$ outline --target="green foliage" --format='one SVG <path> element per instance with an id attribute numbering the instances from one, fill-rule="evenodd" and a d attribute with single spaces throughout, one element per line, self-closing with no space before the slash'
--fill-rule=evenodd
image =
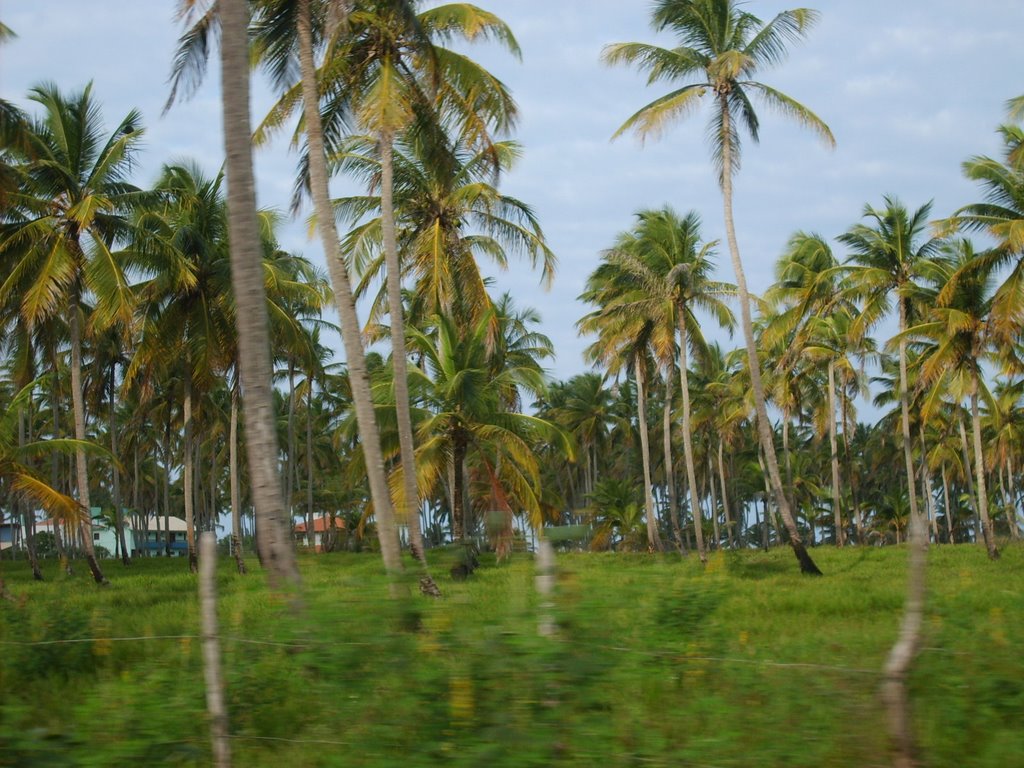
<path id="1" fill-rule="evenodd" d="M 249 766 L 593 766 L 675 765 L 766 766 L 859 766 L 876 764 L 887 749 L 877 693 L 880 667 L 897 630 L 906 556 L 900 548 L 821 549 L 815 552 L 830 576 L 813 582 L 793 572 L 786 551 L 715 553 L 704 570 L 692 559 L 616 554 L 560 554 L 554 603 L 557 637 L 538 637 L 532 561 L 524 555 L 500 565 L 487 556 L 471 581 L 443 583 L 446 599 L 432 602 L 415 596 L 391 601 L 378 557 L 347 554 L 307 557 L 303 562 L 306 614 L 294 617 L 257 577 L 239 577 L 228 558 L 219 563 L 220 618 L 232 743 L 237 764 Z M 178 562 L 156 559 L 139 561 L 101 591 L 83 574 L 63 578 L 54 563 L 45 563 L 47 582 L 34 583 L 25 569 L 3 569 L 10 596 L 0 623 L 0 765 L 208 765 L 209 753 L 194 580 Z M 929 766 L 961 766 L 964 742 L 972 745 L 972 766 L 1014 765 L 1024 747 L 1019 721 L 1024 714 L 1024 665 L 1014 643 L 1024 629 L 1023 549 L 1008 546 L 1001 564 L 988 563 L 979 547 L 945 547 L 930 553 L 930 586 L 924 647 L 911 676 L 916 725 Z M 431 552 L 433 573 L 444 575 L 460 554 L 455 548 Z M 150 639 L 25 646 L 18 643 L 111 637 Z M 798 723 L 799 736 L 778 737 Z"/>

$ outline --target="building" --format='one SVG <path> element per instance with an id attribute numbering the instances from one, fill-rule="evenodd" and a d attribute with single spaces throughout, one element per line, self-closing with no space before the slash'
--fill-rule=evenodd
<path id="1" fill-rule="evenodd" d="M 173 516 L 166 518 L 161 515 L 149 515 L 144 534 L 142 529 L 135 532 L 136 548 L 143 554 L 147 556 L 161 556 L 165 554 L 166 542 L 169 534 L 170 542 L 170 551 L 172 556 L 186 556 L 188 551 L 187 536 L 187 526 L 183 519 Z"/>
<path id="2" fill-rule="evenodd" d="M 331 528 L 331 519 L 328 514 L 313 518 L 314 547 L 316 552 L 320 552 L 324 551 L 324 542 L 325 536 L 330 536 Z M 297 540 L 308 546 L 307 529 L 305 519 L 294 526 L 294 534 Z M 335 518 L 334 528 L 336 533 L 345 530 L 345 522 L 340 516 Z"/>

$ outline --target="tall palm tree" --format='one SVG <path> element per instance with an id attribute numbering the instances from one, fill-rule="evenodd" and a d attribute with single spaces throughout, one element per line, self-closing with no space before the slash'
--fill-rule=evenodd
<path id="1" fill-rule="evenodd" d="M 545 282 L 550 284 L 556 264 L 534 212 L 523 202 L 500 192 L 495 183 L 497 172 L 509 171 L 521 152 L 517 144 L 508 141 L 496 142 L 486 151 L 467 147 L 464 140 L 449 141 L 448 137 L 420 133 L 396 141 L 394 157 L 395 181 L 394 197 L 398 243 L 403 275 L 411 278 L 421 315 L 446 314 L 473 324 L 491 303 L 478 259 L 486 257 L 503 270 L 508 268 L 510 256 L 525 255 L 535 267 L 540 261 Z M 358 264 L 362 264 L 359 293 L 366 291 L 371 281 L 378 280 L 385 265 L 381 239 L 380 196 L 364 195 L 335 201 L 336 212 L 355 222 L 369 215 L 346 237 L 346 245 Z M 341 170 L 365 181 L 371 190 L 379 183 L 380 171 L 375 145 L 367 137 L 353 137 L 335 159 Z M 375 298 L 370 321 L 387 312 L 386 286 Z"/>
<path id="2" fill-rule="evenodd" d="M 413 480 L 415 469 L 414 444 L 408 388 L 408 373 L 394 202 L 394 139 L 422 119 L 457 119 L 472 123 L 478 138 L 486 136 L 491 126 L 504 131 L 514 118 L 515 108 L 503 84 L 466 57 L 444 49 L 434 41 L 460 38 L 468 42 L 493 36 L 518 56 L 518 47 L 509 29 L 498 17 L 469 4 L 452 4 L 415 13 L 415 3 L 380 0 L 358 5 L 348 17 L 349 29 L 335 55 L 349 63 L 341 93 L 360 127 L 376 137 L 380 161 L 381 222 L 394 367 L 399 436 L 405 484 L 401 498 L 404 519 L 410 520 L 418 507 L 418 495 Z"/>
<path id="3" fill-rule="evenodd" d="M 537 438 L 560 443 L 569 456 L 573 455 L 563 432 L 545 420 L 513 410 L 503 394 L 514 388 L 538 395 L 544 390 L 543 374 L 536 362 L 513 355 L 496 364 L 489 339 L 493 310 L 485 314 L 468 332 L 450 318 L 435 315 L 433 334 L 411 328 L 410 337 L 416 353 L 423 356 L 424 368 L 415 367 L 411 370 L 426 407 L 417 429 L 419 440 L 417 475 L 420 488 L 424 491 L 441 482 L 448 470 L 452 476 L 451 496 L 453 539 L 462 540 L 466 532 L 466 499 L 481 496 L 469 493 L 465 467 L 474 466 L 474 475 L 486 491 L 482 498 L 493 510 L 509 514 L 517 508 L 525 511 L 536 528 L 543 523 L 538 461 L 532 446 Z"/>
<path id="4" fill-rule="evenodd" d="M 616 376 L 623 371 L 633 374 L 636 387 L 636 418 L 640 441 L 644 491 L 644 502 L 649 548 L 660 552 L 662 544 L 655 512 L 652 487 L 647 405 L 653 361 L 662 361 L 669 357 L 674 346 L 675 326 L 655 322 L 649 317 L 630 310 L 629 299 L 638 290 L 635 282 L 611 252 L 606 252 L 601 264 L 588 278 L 585 291 L 580 298 L 599 307 L 576 323 L 581 333 L 596 333 L 599 338 L 585 350 L 585 356 L 594 363 L 606 367 L 610 375 Z"/>
<path id="5" fill-rule="evenodd" d="M 1002 161 L 986 156 L 974 156 L 963 163 L 963 175 L 981 185 L 984 192 L 984 201 L 963 206 L 950 217 L 938 223 L 940 232 L 945 234 L 954 230 L 984 232 L 994 238 L 997 246 L 971 263 L 970 269 L 993 271 L 1010 266 L 993 297 L 993 332 L 1007 338 L 1016 333 L 1024 319 L 1024 303 L 1020 300 L 1024 287 L 1024 146 L 1024 126 L 1009 124 L 999 128 L 1004 147 L 1004 157 Z M 1011 118 L 1021 118 L 1024 98 L 1019 97 L 1009 103 Z"/>
<path id="6" fill-rule="evenodd" d="M 689 508 L 693 516 L 695 536 L 700 560 L 706 561 L 697 488 L 692 433 L 688 361 L 691 352 L 699 361 L 707 354 L 707 346 L 696 312 L 701 311 L 710 315 L 722 326 L 732 330 L 734 316 L 722 299 L 736 292 L 734 286 L 712 280 L 714 242 L 702 243 L 698 213 L 692 211 L 681 217 L 667 206 L 659 210 L 645 210 L 637 214 L 638 221 L 634 229 L 621 235 L 609 255 L 629 277 L 636 288 L 619 299 L 620 311 L 634 312 L 667 326 L 669 339 L 678 333 L 677 358 L 682 397 L 682 420 L 684 453 L 688 482 Z M 673 372 L 670 358 L 666 374 Z"/>
<path id="7" fill-rule="evenodd" d="M 802 572 L 821 574 L 802 542 L 783 489 L 768 416 L 746 280 L 735 232 L 732 199 L 732 180 L 739 167 L 741 125 L 756 144 L 759 137 L 759 120 L 750 99 L 751 95 L 818 134 L 829 146 L 835 143 L 829 127 L 808 108 L 774 88 L 752 79 L 759 71 L 782 62 L 788 44 L 804 37 L 819 15 L 810 9 L 785 10 L 766 23 L 742 9 L 738 0 L 656 0 L 651 21 L 656 31 L 671 31 L 680 44 L 672 49 L 641 43 L 623 43 L 607 46 L 601 56 L 608 64 L 634 64 L 647 71 L 649 84 L 666 80 L 679 87 L 640 109 L 621 126 L 615 135 L 634 130 L 641 139 L 659 135 L 670 121 L 696 108 L 702 96 L 711 92 L 713 104 L 709 134 L 723 196 L 725 227 L 740 300 L 741 322 L 745 339 L 758 418 L 757 427 L 774 494 Z"/>
<path id="8" fill-rule="evenodd" d="M 153 377 L 176 371 L 182 380 L 182 419 L 184 434 L 182 446 L 182 473 L 189 566 L 194 573 L 198 567 L 195 531 L 194 489 L 196 485 L 194 458 L 195 408 L 217 380 L 223 379 L 235 353 L 235 305 L 232 294 L 226 207 L 223 189 L 223 174 L 208 178 L 194 163 L 183 162 L 165 166 L 155 188 L 162 202 L 139 216 L 137 250 L 146 254 L 154 270 L 153 277 L 137 285 L 142 319 L 138 348 L 126 375 L 129 383 L 137 376 Z"/>
<path id="9" fill-rule="evenodd" d="M 777 280 L 765 298 L 771 304 L 779 304 L 781 310 L 766 329 L 763 339 L 779 333 L 787 348 L 780 362 L 783 379 L 793 380 L 797 360 L 801 358 L 813 363 L 827 361 L 827 425 L 831 456 L 832 504 L 837 546 L 844 546 L 840 504 L 839 460 L 837 434 L 837 396 L 836 371 L 839 366 L 852 373 L 846 353 L 849 346 L 847 332 L 855 312 L 852 302 L 845 298 L 842 288 L 842 270 L 830 247 L 820 235 L 797 232 L 790 239 L 776 269 Z"/>
<path id="10" fill-rule="evenodd" d="M 232 281 L 235 295 L 240 367 L 245 404 L 246 442 L 253 500 L 258 520 L 257 545 L 271 580 L 294 586 L 300 582 L 292 540 L 290 519 L 284 506 L 277 464 L 277 450 L 272 393 L 272 371 L 267 313 L 261 261 L 262 252 L 257 214 L 253 173 L 249 97 L 248 34 L 248 8 L 244 0 L 218 0 L 221 26 L 221 84 L 228 192 L 227 199 Z"/>
<path id="11" fill-rule="evenodd" d="M 45 84 L 32 89 L 29 97 L 43 108 L 43 115 L 33 122 L 24 151 L 18 153 L 18 172 L 26 179 L 22 190 L 10 197 L 0 247 L 0 254 L 10 264 L 6 280 L 0 286 L 0 304 L 11 299 L 12 291 L 30 281 L 20 298 L 21 313 L 31 327 L 58 313 L 66 313 L 70 330 L 72 389 L 75 436 L 81 445 L 86 439 L 86 417 L 82 377 L 82 347 L 88 301 L 96 301 L 90 324 L 98 329 L 118 323 L 125 332 L 132 325 L 133 297 L 125 272 L 124 255 L 116 250 L 128 233 L 127 215 L 143 195 L 126 181 L 142 133 L 139 114 L 132 110 L 109 135 L 104 132 L 100 110 L 93 97 L 91 87 L 66 97 L 54 85 Z M 81 526 L 87 563 L 97 584 L 106 582 L 93 553 L 91 521 L 87 515 Z M 85 451 L 76 452 L 78 500 L 87 509 L 91 508 Z"/>
<path id="12" fill-rule="evenodd" d="M 946 388 L 968 396 L 970 404 L 978 509 L 986 548 L 991 559 L 998 559 L 999 555 L 988 510 L 988 495 L 986 487 L 985 452 L 982 441 L 979 401 L 984 391 L 987 400 L 993 399 L 984 384 L 981 366 L 984 359 L 990 356 L 991 335 L 990 328 L 992 278 L 976 271 L 969 273 L 964 269 L 976 256 L 968 241 L 958 240 L 948 246 L 949 263 L 944 265 L 940 279 L 947 283 L 957 276 L 955 290 L 943 293 L 938 305 L 930 309 L 923 321 L 906 330 L 906 338 L 926 340 L 929 344 L 922 359 L 919 386 L 932 386 L 941 392 Z"/>
<path id="13" fill-rule="evenodd" d="M 922 275 L 932 268 L 932 259 L 939 246 L 939 240 L 924 237 L 931 207 L 929 203 L 911 212 L 895 197 L 885 196 L 883 208 L 865 207 L 863 217 L 869 221 L 854 226 L 837 238 L 849 248 L 849 277 L 852 293 L 863 299 L 863 309 L 850 331 L 856 336 L 863 336 L 890 311 L 893 295 L 897 304 L 899 336 L 899 384 L 903 449 L 911 515 L 915 517 L 919 514 L 914 479 L 910 422 L 907 364 L 907 341 L 903 334 L 919 315 Z"/>

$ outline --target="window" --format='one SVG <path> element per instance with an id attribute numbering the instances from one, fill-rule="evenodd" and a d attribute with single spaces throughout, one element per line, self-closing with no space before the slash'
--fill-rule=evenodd
<path id="1" fill-rule="evenodd" d="M 100 534 L 95 532 L 94 533 L 93 535 L 94 541 L 98 542 L 100 539 Z"/>

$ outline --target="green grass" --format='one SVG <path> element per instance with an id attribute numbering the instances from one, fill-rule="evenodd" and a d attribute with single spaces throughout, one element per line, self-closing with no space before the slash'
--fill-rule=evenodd
<path id="1" fill-rule="evenodd" d="M 296 618 L 281 598 L 269 593 L 255 563 L 249 577 L 237 576 L 227 559 L 220 564 L 218 583 L 232 745 L 237 766 L 603 766 L 879 766 L 889 764 L 876 675 L 895 634 L 902 602 L 905 549 L 814 550 L 825 578 L 802 578 L 789 551 L 715 554 L 704 572 L 695 560 L 604 554 L 560 554 L 555 612 L 560 628 L 555 640 L 537 637 L 537 604 L 529 555 L 498 565 L 489 558 L 469 581 L 456 583 L 446 577 L 454 552 L 431 552 L 445 598 L 391 600 L 376 555 L 302 557 L 305 612 Z M 84 566 L 67 578 L 50 563 L 44 584 L 31 583 L 24 563 L 0 563 L 12 601 L 0 602 L 0 765 L 67 766 L 207 765 L 210 761 L 199 641 L 198 634 L 196 583 L 181 561 L 148 560 L 127 569 L 108 561 L 110 587 L 95 588 Z M 1024 634 L 1024 548 L 1007 548 L 999 563 L 989 563 L 980 547 L 957 546 L 931 550 L 926 638 L 911 681 L 916 726 L 928 766 L 1010 766 L 1024 759 L 1024 660 L 1017 645 Z M 20 644 L 79 639 L 81 643 Z"/>

